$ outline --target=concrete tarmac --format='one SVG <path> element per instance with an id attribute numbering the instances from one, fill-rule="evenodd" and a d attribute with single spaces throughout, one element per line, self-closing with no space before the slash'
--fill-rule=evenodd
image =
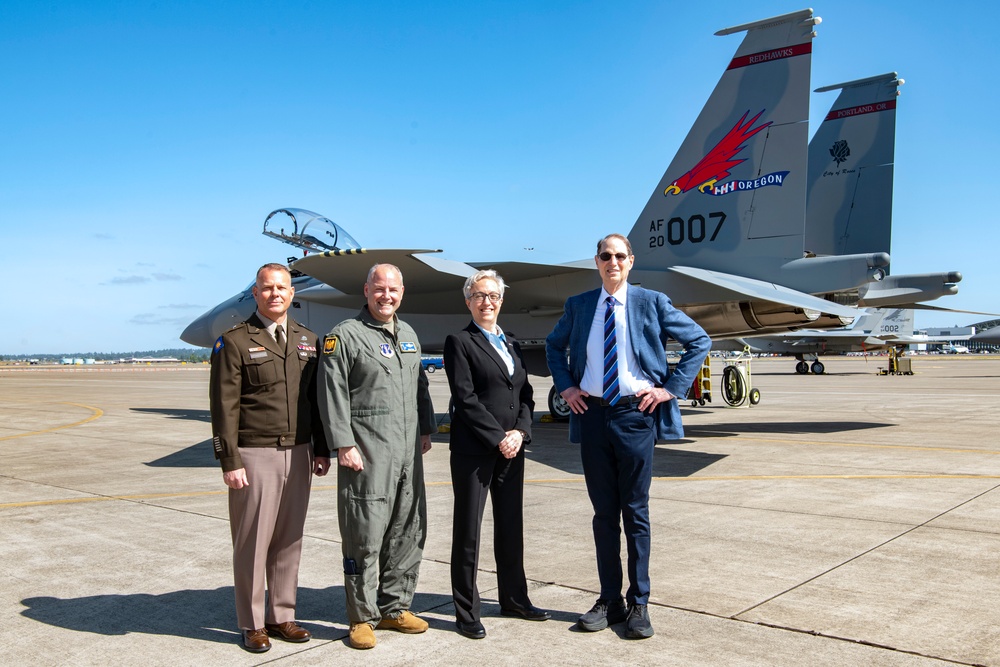
<path id="1" fill-rule="evenodd" d="M 232 596 L 231 549 L 225 486 L 211 451 L 206 366 L 142 367 L 0 367 L 0 563 L 0 617 L 7 628 L 0 661 L 13 665 L 438 665 L 471 664 L 512 665 L 1000 665 L 1000 359 L 968 355 L 914 357 L 914 376 L 878 376 L 885 358 L 830 357 L 825 376 L 795 376 L 791 359 L 754 359 L 751 374 L 763 400 L 752 408 L 723 408 L 719 394 L 722 362 L 714 359 L 716 402 L 683 410 L 687 439 L 657 447 L 651 505 L 653 540 L 651 617 L 657 634 L 646 641 L 626 640 L 622 624 L 596 634 L 577 631 L 574 621 L 594 603 L 598 590 L 589 505 L 577 447 L 568 443 L 565 424 L 541 422 L 549 381 L 535 378 L 538 410 L 527 458 L 525 560 L 533 601 L 553 614 L 552 621 L 533 623 L 498 615 L 490 511 L 484 521 L 480 581 L 488 638 L 470 641 L 455 632 L 449 570 L 452 503 L 446 434 L 438 435 L 425 459 L 430 527 L 413 610 L 432 625 L 422 636 L 377 631 L 378 646 L 367 652 L 348 647 L 334 476 L 314 479 L 301 568 L 297 619 L 315 635 L 306 645 L 275 641 L 269 653 L 249 654 L 240 647 Z M 444 414 L 449 390 L 443 371 L 431 375 L 436 409 Z"/>

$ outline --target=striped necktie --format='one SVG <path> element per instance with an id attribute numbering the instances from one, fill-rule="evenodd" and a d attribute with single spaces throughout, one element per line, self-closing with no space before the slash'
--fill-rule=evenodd
<path id="1" fill-rule="evenodd" d="M 610 296 L 605 300 L 607 304 L 604 321 L 604 369 L 602 398 L 612 406 L 616 404 L 620 397 L 620 392 L 618 372 L 618 358 L 616 338 L 615 313 L 614 309 L 616 302 L 614 298 Z"/>

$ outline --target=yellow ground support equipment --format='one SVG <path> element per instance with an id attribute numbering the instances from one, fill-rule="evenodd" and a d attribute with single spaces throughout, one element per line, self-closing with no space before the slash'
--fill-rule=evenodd
<path id="1" fill-rule="evenodd" d="M 911 358 L 905 356 L 894 347 L 890 347 L 889 352 L 888 367 L 879 367 L 878 375 L 913 375 Z"/>

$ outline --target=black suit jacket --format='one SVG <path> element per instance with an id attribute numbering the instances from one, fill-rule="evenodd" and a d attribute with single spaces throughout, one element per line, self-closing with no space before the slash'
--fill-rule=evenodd
<path id="1" fill-rule="evenodd" d="M 444 350 L 444 365 L 450 385 L 454 407 L 450 436 L 450 450 L 467 454 L 493 454 L 510 429 L 518 429 L 528 433 L 525 442 L 530 442 L 532 416 L 534 405 L 532 388 L 528 381 L 519 345 L 507 334 L 507 346 L 514 360 L 514 374 L 509 376 L 505 362 L 473 321 L 464 330 L 447 337 Z"/>

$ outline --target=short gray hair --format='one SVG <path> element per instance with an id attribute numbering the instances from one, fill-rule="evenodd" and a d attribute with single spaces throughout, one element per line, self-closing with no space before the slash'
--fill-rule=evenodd
<path id="1" fill-rule="evenodd" d="M 371 267 L 367 275 L 366 284 L 371 284 L 376 272 L 380 267 L 394 271 L 399 276 L 401 285 L 403 282 L 402 271 L 395 265 L 387 263 L 377 263 Z"/>
<path id="2" fill-rule="evenodd" d="M 471 276 L 467 278 L 463 287 L 463 294 L 466 299 L 471 299 L 472 287 L 480 281 L 489 279 L 495 281 L 498 287 L 502 299 L 506 287 L 503 280 L 495 270 L 491 269 L 487 269 L 478 271 Z"/>

